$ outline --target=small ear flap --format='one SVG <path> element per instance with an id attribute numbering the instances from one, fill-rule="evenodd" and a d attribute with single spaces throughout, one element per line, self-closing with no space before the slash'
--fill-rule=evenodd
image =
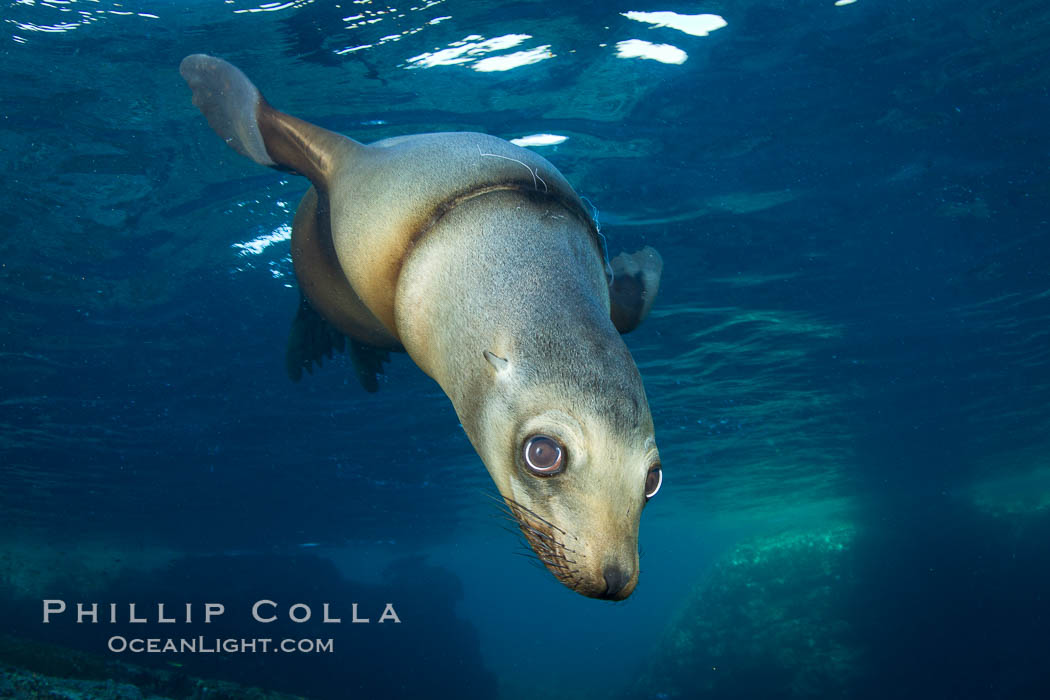
<path id="1" fill-rule="evenodd" d="M 654 248 L 647 246 L 632 254 L 622 253 L 612 260 L 612 265 L 614 276 L 609 288 L 611 311 L 610 316 L 617 330 L 622 334 L 634 330 L 647 316 L 657 295 L 663 264 L 661 256 Z"/>
<path id="2" fill-rule="evenodd" d="M 509 361 L 506 359 L 496 355 L 487 350 L 483 353 L 485 358 L 495 369 L 498 373 L 506 371 L 509 367 Z"/>

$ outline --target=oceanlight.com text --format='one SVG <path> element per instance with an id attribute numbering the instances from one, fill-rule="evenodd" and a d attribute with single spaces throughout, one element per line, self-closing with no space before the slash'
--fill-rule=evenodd
<path id="1" fill-rule="evenodd" d="M 117 635 L 109 638 L 107 645 L 109 651 L 116 653 L 247 653 L 332 653 L 334 649 L 334 639 L 287 639 L 275 640 L 271 638 L 219 638 L 202 636 L 185 638 L 128 638 Z"/>

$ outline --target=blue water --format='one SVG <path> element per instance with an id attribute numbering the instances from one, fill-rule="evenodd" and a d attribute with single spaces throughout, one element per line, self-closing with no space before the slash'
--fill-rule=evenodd
<path id="1" fill-rule="evenodd" d="M 0 253 L 0 633 L 313 697 L 833 697 L 1016 698 L 1049 696 L 1050 549 L 1050 169 L 1050 5 L 1018 1 L 632 3 L 466 2 L 117 3 L 26 0 L 5 6 L 0 41 L 4 228 Z M 442 391 L 403 355 L 394 357 L 375 395 L 360 389 L 348 358 L 337 357 L 296 385 L 285 376 L 283 351 L 298 295 L 285 234 L 306 180 L 258 167 L 225 147 L 196 110 L 176 68 L 187 53 L 218 54 L 241 67 L 278 108 L 363 141 L 431 131 L 479 131 L 510 139 L 551 133 L 565 140 L 535 148 L 595 205 L 612 253 L 654 245 L 667 263 L 653 314 L 626 339 L 645 381 L 664 467 L 665 486 L 641 519 L 642 579 L 632 598 L 618 605 L 577 596 L 524 558 L 488 495 L 496 492 Z M 335 653 L 274 659 L 258 655 L 135 657 L 105 651 L 117 627 L 39 623 L 41 599 L 96 602 L 225 601 L 232 612 L 208 634 L 259 636 L 261 627 L 234 609 L 254 601 L 359 603 L 375 616 L 392 601 L 401 625 L 282 626 L 296 635 L 335 637 Z M 625 12 L 718 14 L 727 24 L 700 36 Z M 655 58 L 627 57 L 633 39 Z"/>

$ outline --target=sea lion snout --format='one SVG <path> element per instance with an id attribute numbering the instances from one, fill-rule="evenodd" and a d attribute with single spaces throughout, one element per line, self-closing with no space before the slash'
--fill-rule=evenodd
<path id="1" fill-rule="evenodd" d="M 588 597 L 605 600 L 618 601 L 628 598 L 634 591 L 638 582 L 637 527 L 628 526 L 611 542 L 606 539 L 606 534 L 599 531 L 586 533 L 588 542 L 578 542 L 579 548 L 573 554 L 573 578 L 561 581 L 577 592 Z"/>
<path id="2" fill-rule="evenodd" d="M 639 422 L 633 430 L 622 430 L 576 403 L 559 410 L 538 411 L 518 428 L 511 438 L 491 436 L 485 443 L 502 447 L 486 453 L 487 463 L 500 489 L 504 501 L 540 562 L 563 584 L 583 596 L 606 600 L 623 600 L 632 594 L 638 582 L 638 539 L 640 518 L 649 496 L 652 469 L 660 464 L 648 419 Z M 543 397 L 548 404 L 555 400 L 550 392 L 534 388 L 530 395 Z M 499 410 L 488 416 L 515 414 Z M 495 420 L 485 424 L 493 428 Z"/>
<path id="3" fill-rule="evenodd" d="M 639 569 L 637 551 L 638 523 L 636 519 L 613 522 L 606 518 L 592 518 L 581 512 L 582 503 L 571 496 L 526 505 L 506 495 L 504 500 L 519 526 L 521 532 L 541 563 L 562 583 L 579 594 L 592 598 L 617 601 L 629 597 L 637 586 Z"/>
<path id="4" fill-rule="evenodd" d="M 606 584 L 606 589 L 600 597 L 612 600 L 619 600 L 627 597 L 633 591 L 634 585 L 634 576 L 621 566 L 615 563 L 607 566 L 603 569 L 603 577 Z"/>

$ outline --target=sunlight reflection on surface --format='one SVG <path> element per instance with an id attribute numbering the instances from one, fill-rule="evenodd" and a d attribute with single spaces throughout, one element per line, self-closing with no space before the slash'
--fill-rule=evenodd
<path id="1" fill-rule="evenodd" d="M 630 11 L 621 14 L 629 19 L 651 24 L 656 28 L 666 27 L 675 29 L 694 36 L 708 36 L 710 32 L 726 27 L 727 23 L 725 19 L 718 15 L 711 14 L 685 15 L 672 12 L 644 12 Z"/>
<path id="2" fill-rule="evenodd" d="M 485 57 L 487 54 L 506 50 L 518 46 L 533 36 L 526 34 L 509 34 L 488 39 L 481 35 L 473 34 L 450 44 L 446 48 L 420 54 L 408 59 L 408 68 L 428 68 L 443 66 L 473 64 L 472 68 L 479 72 L 490 72 L 503 71 L 538 62 L 553 57 L 549 44 L 504 55 Z"/>
<path id="3" fill-rule="evenodd" d="M 509 140 L 513 144 L 524 147 L 533 146 L 544 146 L 557 145 L 565 142 L 569 137 L 553 134 L 544 133 L 542 134 L 535 134 Z"/>
<path id="4" fill-rule="evenodd" d="M 642 40 L 633 39 L 618 42 L 616 46 L 618 58 L 638 58 L 655 60 L 661 63 L 679 65 L 685 62 L 688 58 L 688 53 L 674 46 L 667 44 L 655 44 Z"/>

